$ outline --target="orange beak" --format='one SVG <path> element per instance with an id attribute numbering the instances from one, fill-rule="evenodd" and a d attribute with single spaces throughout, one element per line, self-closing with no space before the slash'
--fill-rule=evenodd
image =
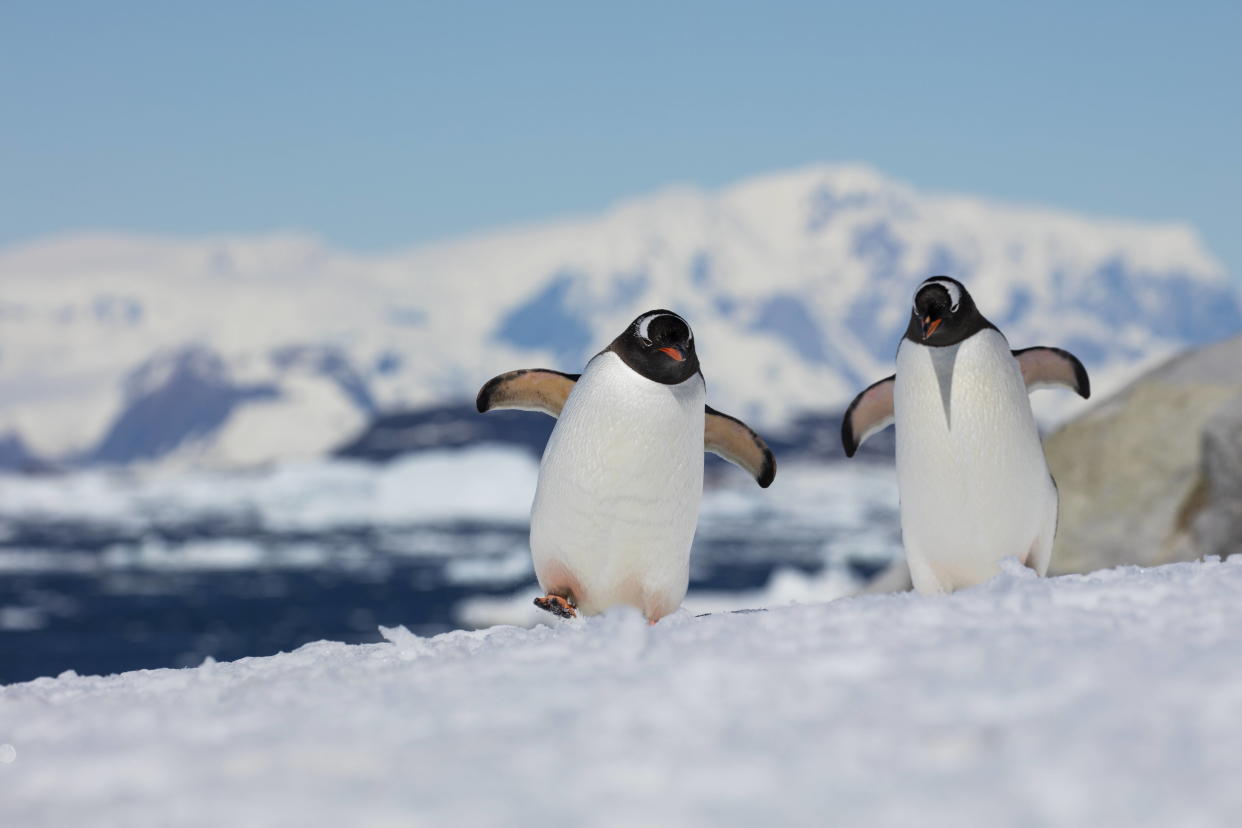
<path id="1" fill-rule="evenodd" d="M 931 320 L 930 317 L 924 317 L 922 321 L 923 333 L 923 338 L 926 339 L 935 332 L 942 322 L 942 319 Z"/>
<path id="2" fill-rule="evenodd" d="M 685 360 L 685 357 L 679 349 L 672 347 L 662 347 L 657 349 L 657 350 L 666 354 L 675 361 L 680 362 Z"/>

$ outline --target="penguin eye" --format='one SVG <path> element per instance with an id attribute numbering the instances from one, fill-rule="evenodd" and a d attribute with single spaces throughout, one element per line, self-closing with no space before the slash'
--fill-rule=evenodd
<path id="1" fill-rule="evenodd" d="M 640 343 L 645 347 L 651 347 L 652 343 L 650 339 L 644 337 L 640 337 Z"/>

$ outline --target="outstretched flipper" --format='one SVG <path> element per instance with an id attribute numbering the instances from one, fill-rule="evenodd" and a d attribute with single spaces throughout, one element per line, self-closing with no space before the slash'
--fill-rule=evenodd
<path id="1" fill-rule="evenodd" d="M 776 462 L 773 454 L 760 436 L 740 420 L 717 411 L 709 406 L 705 406 L 705 422 L 704 443 L 705 451 L 713 453 L 751 473 L 761 487 L 766 488 L 773 482 L 776 471 Z"/>
<path id="2" fill-rule="evenodd" d="M 1028 391 L 1042 388 L 1061 387 L 1070 389 L 1086 400 L 1090 397 L 1090 387 L 1089 380 L 1085 367 L 1073 354 L 1061 349 L 1049 347 L 1034 347 L 1012 352 L 1019 364 Z"/>
<path id="3" fill-rule="evenodd" d="M 580 375 L 563 373 L 546 369 L 521 369 L 500 375 L 488 381 L 480 390 L 475 401 L 478 412 L 509 409 L 539 411 L 557 418 Z M 774 479 L 776 467 L 774 456 L 761 437 L 739 420 L 705 406 L 704 449 L 750 472 L 765 489 Z"/>
<path id="4" fill-rule="evenodd" d="M 894 422 L 894 390 L 895 376 L 890 376 L 871 385 L 857 396 L 846 410 L 842 425 L 842 442 L 847 457 L 852 457 L 865 440 Z"/>
<path id="5" fill-rule="evenodd" d="M 1056 387 L 1068 388 L 1086 399 L 1090 397 L 1090 383 L 1085 367 L 1074 355 L 1061 349 L 1049 347 L 1035 347 L 1012 352 L 1018 362 L 1028 391 Z M 846 455 L 852 457 L 865 440 L 894 422 L 893 396 L 895 376 L 890 376 L 875 383 L 859 394 L 847 408 L 842 425 L 842 440 Z"/>
<path id="6" fill-rule="evenodd" d="M 476 407 L 479 413 L 500 409 L 540 411 L 557 418 L 580 375 L 563 373 L 545 369 L 521 369 L 502 374 L 488 381 L 480 390 L 476 399 Z"/>

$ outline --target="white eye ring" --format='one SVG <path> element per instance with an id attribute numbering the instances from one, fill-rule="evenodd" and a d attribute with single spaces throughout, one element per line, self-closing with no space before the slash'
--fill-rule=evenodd
<path id="1" fill-rule="evenodd" d="M 924 287 L 934 284 L 943 288 L 949 296 L 950 300 L 950 313 L 956 313 L 959 308 L 961 300 L 961 289 L 955 283 L 942 278 L 931 278 L 923 282 L 916 293 L 920 292 Z M 917 306 L 915 312 L 917 315 Z"/>
<path id="2" fill-rule="evenodd" d="M 679 316 L 670 312 L 660 312 L 643 316 L 635 321 L 635 335 L 649 344 L 647 337 L 650 324 L 656 319 L 663 317 L 669 317 L 680 321 L 686 328 L 688 342 L 693 342 L 694 337 L 693 333 L 688 324 Z"/>

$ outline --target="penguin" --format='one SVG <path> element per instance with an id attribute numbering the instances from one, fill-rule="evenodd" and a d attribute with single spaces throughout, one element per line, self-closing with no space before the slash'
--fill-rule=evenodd
<path id="1" fill-rule="evenodd" d="M 845 454 L 851 457 L 867 438 L 895 422 L 896 458 L 902 534 L 913 585 L 921 594 L 947 592 L 981 583 L 997 574 L 1002 559 L 1013 556 L 1042 576 L 1049 566 L 1057 524 L 1058 491 L 1047 464 L 1027 392 L 1040 387 L 1065 387 L 1088 399 L 1091 391 L 1086 369 L 1077 357 L 1059 348 L 1037 347 L 1013 351 L 1002 332 L 980 312 L 963 283 L 943 275 L 922 281 L 915 292 L 911 317 L 896 354 L 896 373 L 864 389 L 848 407 L 841 429 Z"/>
<path id="2" fill-rule="evenodd" d="M 541 411 L 558 419 L 543 454 L 530 520 L 530 545 L 536 576 L 545 595 L 534 604 L 561 617 L 597 614 L 617 605 L 636 606 L 652 624 L 679 607 L 688 589 L 690 548 L 696 528 L 703 484 L 703 451 L 712 452 L 751 473 L 762 488 L 773 483 L 777 462 L 763 439 L 744 423 L 705 405 L 706 388 L 690 327 L 677 313 L 659 308 L 640 315 L 577 375 L 541 369 L 511 371 L 493 378 L 482 387 L 475 402 L 478 411 L 513 409 Z"/>

